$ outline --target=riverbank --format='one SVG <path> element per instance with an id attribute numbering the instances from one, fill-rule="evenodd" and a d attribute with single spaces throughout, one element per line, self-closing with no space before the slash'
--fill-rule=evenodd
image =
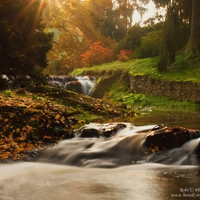
<path id="1" fill-rule="evenodd" d="M 9 159 L 6 161 L 15 160 L 25 160 L 30 157 L 36 155 L 57 142 L 64 139 L 69 139 L 75 137 L 74 130 L 79 127 L 94 120 L 96 121 L 107 120 L 123 116 L 134 115 L 135 111 L 132 109 L 128 109 L 122 105 L 115 103 L 82 95 L 72 92 L 60 89 L 53 88 L 46 86 L 39 87 L 34 87 L 31 92 L 26 90 L 2 91 L 0 95 L 0 137 L 0 159 L 2 160 Z"/>

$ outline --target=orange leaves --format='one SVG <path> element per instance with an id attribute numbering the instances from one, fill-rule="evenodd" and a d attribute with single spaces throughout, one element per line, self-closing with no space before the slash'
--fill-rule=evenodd
<path id="1" fill-rule="evenodd" d="M 3 141 L 5 142 L 4 144 L 0 144 L 0 159 L 5 159 L 11 156 L 15 156 L 13 158 L 13 160 L 17 160 L 16 158 L 18 157 L 19 158 L 18 154 L 23 151 L 31 150 L 35 147 L 33 146 L 35 145 L 23 142 L 22 141 L 18 139 L 13 139 L 15 140 L 7 140 Z"/>
<path id="2" fill-rule="evenodd" d="M 108 62 L 111 62 L 113 59 L 113 52 L 110 48 L 106 47 L 102 47 L 104 46 L 100 43 L 102 42 L 96 42 L 94 43 L 93 43 L 89 50 L 85 52 L 85 53 L 81 55 L 82 58 L 82 62 L 83 66 L 89 66 L 101 64 Z"/>
<path id="3" fill-rule="evenodd" d="M 37 145 L 38 148 L 43 141 L 47 142 L 55 142 L 58 140 L 70 137 L 73 137 L 70 135 L 75 127 L 72 125 L 77 122 L 71 118 L 73 117 L 67 117 L 67 108 L 54 102 L 44 98 L 40 99 L 34 99 L 30 97 L 23 97 L 13 96 L 11 97 L 0 97 L 0 159 L 5 159 L 11 157 L 16 160 L 20 159 L 19 155 L 21 152 L 34 149 Z"/>
<path id="4" fill-rule="evenodd" d="M 56 114 L 55 119 L 58 120 L 59 120 L 61 116 L 58 114 Z"/>
<path id="5" fill-rule="evenodd" d="M 17 134 L 20 130 L 20 128 L 17 128 L 16 131 Z"/>
<path id="6" fill-rule="evenodd" d="M 128 61 L 129 59 L 129 57 L 131 53 L 129 50 L 121 50 L 119 55 L 117 55 L 119 61 Z"/>

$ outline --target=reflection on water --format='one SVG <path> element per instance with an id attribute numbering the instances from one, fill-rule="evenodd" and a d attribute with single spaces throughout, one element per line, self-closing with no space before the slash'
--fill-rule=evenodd
<path id="1" fill-rule="evenodd" d="M 153 110 L 153 111 L 146 114 L 140 115 L 137 117 L 123 119 L 123 121 L 130 122 L 131 122 L 138 126 L 152 124 L 166 124 L 169 126 L 177 126 L 194 129 L 200 129 L 200 112 L 198 111 L 194 112 L 188 111 L 181 110 L 183 111 L 177 110 Z M 116 119 L 117 121 L 120 119 Z"/>

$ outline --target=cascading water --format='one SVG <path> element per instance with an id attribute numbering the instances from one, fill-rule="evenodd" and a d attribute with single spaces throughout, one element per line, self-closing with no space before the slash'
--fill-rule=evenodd
<path id="1" fill-rule="evenodd" d="M 143 126 L 135 126 L 129 123 L 116 123 L 112 129 L 113 123 L 103 124 L 99 124 L 93 123 L 80 128 L 76 132 L 76 137 L 72 139 L 61 141 L 52 148 L 45 151 L 41 156 L 30 162 L 15 164 L 4 164 L 0 165 L 0 200 L 33 200 L 37 199 L 44 200 L 64 200 L 68 199 L 73 200 L 100 200 L 104 199 L 113 200 L 161 200 L 184 199 L 200 198 L 200 186 L 199 188 L 200 177 L 199 164 L 200 142 L 199 138 L 190 140 L 180 147 L 165 151 L 154 153 L 149 155 L 144 145 L 145 139 L 149 133 L 148 131 L 154 127 L 153 125 Z M 90 138 L 86 137 L 89 135 L 96 137 Z"/>
<path id="2" fill-rule="evenodd" d="M 104 131 L 113 124 L 97 124 L 93 123 L 84 127 L 84 131 L 80 129 L 77 137 L 71 140 L 65 140 L 61 142 L 51 149 L 48 150 L 38 158 L 38 162 L 49 162 L 54 163 L 88 167 L 107 167 L 105 168 L 115 167 L 137 163 L 151 162 L 158 163 L 178 165 L 199 165 L 200 161 L 198 154 L 199 154 L 200 142 L 199 138 L 190 140 L 180 147 L 176 148 L 166 151 L 162 151 L 152 154 L 148 153 L 148 149 L 144 145 L 145 139 L 149 132 L 147 131 L 153 127 L 150 125 L 146 126 L 136 127 L 129 123 L 123 123 L 123 128 L 119 128 L 110 138 L 101 137 L 101 135 L 98 136 L 95 130 L 97 130 L 100 132 Z M 88 133 L 93 132 L 97 138 L 85 138 L 86 130 Z M 79 136 L 82 134 L 82 137 Z"/>
<path id="3" fill-rule="evenodd" d="M 85 95 L 89 95 L 91 92 L 95 84 L 95 79 L 94 77 L 84 76 L 73 76 L 75 77 L 62 75 L 58 75 L 56 76 L 50 76 L 48 80 L 49 84 L 50 85 L 56 87 L 54 86 L 60 87 L 64 89 L 74 91 Z"/>
<path id="4" fill-rule="evenodd" d="M 79 76 L 77 77 L 76 77 L 78 82 L 80 82 L 82 87 L 83 94 L 85 95 L 89 95 L 94 87 L 95 83 L 95 78 L 90 78 L 87 76 Z"/>

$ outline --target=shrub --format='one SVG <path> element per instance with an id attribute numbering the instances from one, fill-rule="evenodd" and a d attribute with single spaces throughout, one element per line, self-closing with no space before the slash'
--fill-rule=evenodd
<path id="1" fill-rule="evenodd" d="M 85 52 L 85 53 L 81 55 L 82 59 L 82 65 L 85 66 L 89 66 L 101 64 L 106 63 L 113 61 L 113 55 L 114 55 L 112 50 L 111 49 L 107 47 L 103 47 L 101 43 L 102 42 L 96 42 L 95 41 L 89 49 L 89 50 Z"/>
<path id="2" fill-rule="evenodd" d="M 130 58 L 130 54 L 132 53 L 128 50 L 121 50 L 119 55 L 117 55 L 119 61 L 128 61 Z"/>
<path id="3" fill-rule="evenodd" d="M 136 57 L 139 58 L 156 57 L 159 55 L 161 43 L 162 34 L 162 30 L 157 30 L 159 31 L 154 31 L 147 33 L 147 35 L 141 38 L 141 44 L 139 48 L 137 48 L 136 53 Z"/>

